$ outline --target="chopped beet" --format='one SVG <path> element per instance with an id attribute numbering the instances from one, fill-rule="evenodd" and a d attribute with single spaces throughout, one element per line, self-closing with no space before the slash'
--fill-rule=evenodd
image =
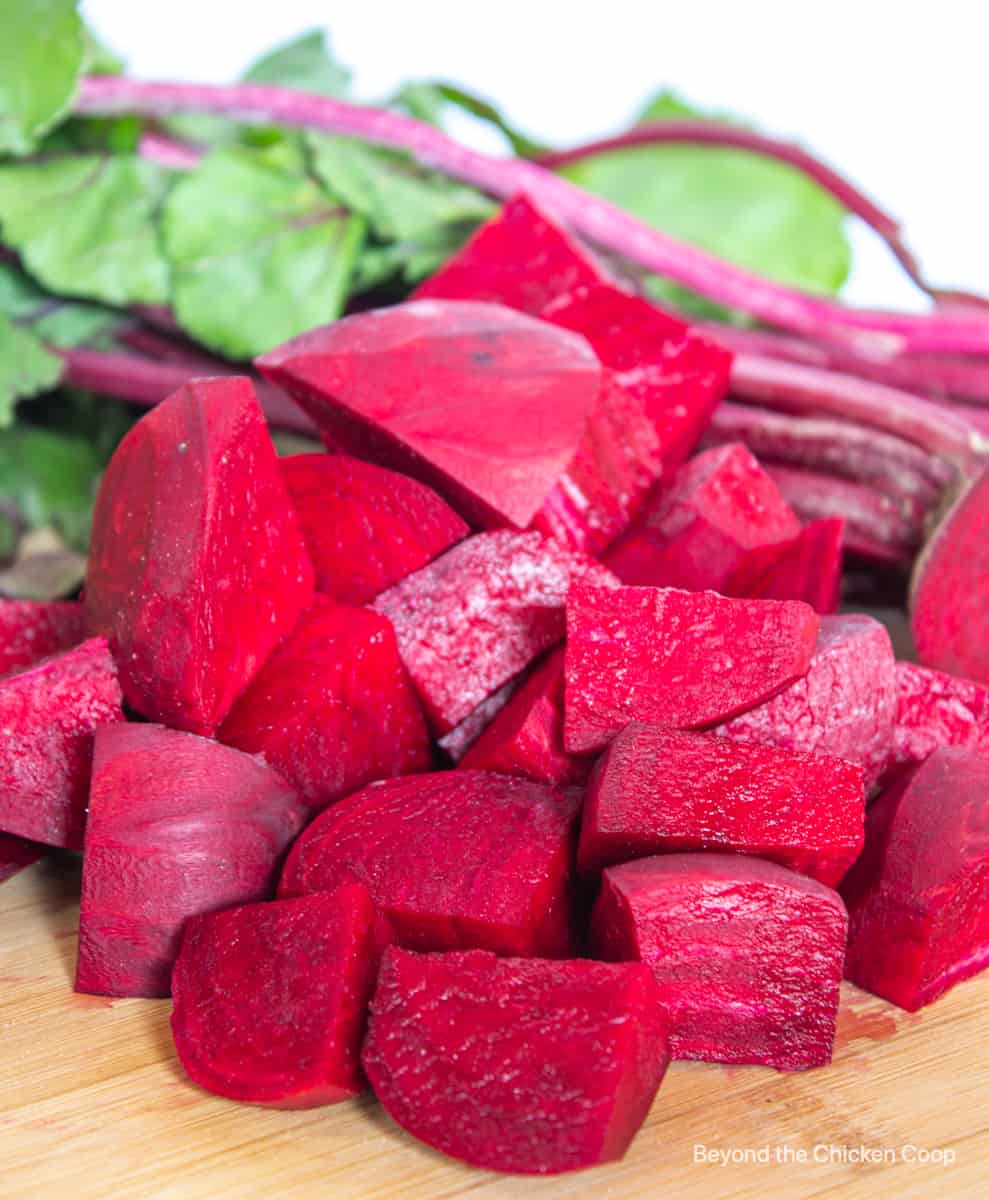
<path id="1" fill-rule="evenodd" d="M 185 920 L 191 916 L 270 896 L 284 852 L 304 824 L 305 810 L 287 784 L 259 759 L 201 737 L 155 725 L 118 724 L 100 730 L 96 738 L 84 858 L 76 991 L 119 996 L 168 996 L 171 970 Z"/>
<path id="2" fill-rule="evenodd" d="M 4 599 L 0 597 L 0 675 L 28 666 L 44 657 L 72 648 L 84 639 L 86 631 L 85 615 L 82 605 L 76 601 L 50 602 Z"/>
<path id="3" fill-rule="evenodd" d="M 889 766 L 897 768 L 919 764 L 940 746 L 966 747 L 989 754 L 989 688 L 976 682 L 905 662 L 897 662 L 896 669 L 898 708 Z"/>
<path id="4" fill-rule="evenodd" d="M 12 835 L 0 834 L 0 883 L 5 882 L 23 869 L 39 860 L 44 852 L 44 846 Z"/>
<path id="5" fill-rule="evenodd" d="M 606 869 L 592 919 L 592 941 L 596 954 L 608 960 L 641 960 L 652 968 L 670 1019 L 670 1047 L 672 1058 L 768 1065 L 782 1070 L 799 1070 L 826 1064 L 831 1059 L 847 930 L 846 911 L 839 894 L 819 882 L 764 860 L 724 854 L 684 854 L 647 858 Z"/>
<path id="6" fill-rule="evenodd" d="M 480 947 L 506 954 L 564 956 L 572 947 L 569 902 L 579 796 L 531 781 L 491 773 L 457 770 L 375 783 L 327 810 L 309 826 L 290 852 L 278 888 L 281 897 L 331 890 L 347 882 L 362 882 L 394 928 L 398 942 L 416 949 L 435 950 Z"/>
<path id="7" fill-rule="evenodd" d="M 413 297 L 495 302 L 537 316 L 548 302 L 576 288 L 608 281 L 608 275 L 587 248 L 545 215 L 525 195 L 517 195 L 508 201 L 496 216 L 483 224 L 461 250 L 418 287 Z"/>
<path id="8" fill-rule="evenodd" d="M 282 459 L 280 466 L 314 565 L 317 590 L 343 603 L 361 605 L 429 562 L 470 533 L 467 525 L 432 489 L 406 475 L 340 454 L 300 454 Z"/>
<path id="9" fill-rule="evenodd" d="M 588 580 L 603 590 L 615 581 L 608 570 L 591 559 L 534 532 L 518 533 L 507 530 L 475 535 L 377 598 L 374 607 L 393 622 L 404 661 L 435 730 L 445 734 L 470 714 L 480 703 L 531 663 L 539 654 L 563 639 L 565 628 L 564 605 L 572 580 Z"/>
<path id="10" fill-rule="evenodd" d="M 607 284 L 578 287 L 550 304 L 541 314 L 544 320 L 584 335 L 604 365 L 614 372 L 616 380 L 628 394 L 641 402 L 659 437 L 664 468 L 668 473 L 680 465 L 693 449 L 727 390 L 732 357 L 730 352 L 691 331 L 686 324 L 644 299 Z"/>
<path id="11" fill-rule="evenodd" d="M 714 593 L 640 587 L 605 590 L 588 582 L 575 582 L 568 597 L 565 700 L 565 745 L 571 753 L 585 753 L 603 747 L 632 719 L 675 728 L 703 728 L 760 703 L 807 672 L 820 621 L 810 607 L 798 602 L 728 599 Z"/>
<path id="12" fill-rule="evenodd" d="M 92 627 L 108 638 L 118 662 L 125 699 L 140 714 L 192 732 L 211 734 L 279 641 L 289 632 L 313 595 L 312 570 L 260 407 L 248 379 L 229 377 L 191 382 L 145 415 L 120 443 L 103 479 L 95 509 L 85 600 Z"/>
<path id="13" fill-rule="evenodd" d="M 385 952 L 372 1005 L 362 1062 L 376 1094 L 395 1121 L 419 1140 L 474 1166 L 522 1174 L 555 1174 L 621 1158 L 647 1114 L 668 1064 L 666 1021 L 654 980 L 642 964 L 505 959 L 480 951 L 424 955 L 392 948 Z"/>
<path id="14" fill-rule="evenodd" d="M 731 594 L 782 600 L 803 600 L 822 615 L 835 614 L 839 608 L 842 570 L 842 550 L 845 533 L 845 523 L 841 517 L 819 519 L 809 523 L 780 552 L 769 565 L 749 578 L 735 578 Z"/>
<path id="15" fill-rule="evenodd" d="M 481 526 L 528 526 L 574 458 L 599 395 L 604 372 L 584 338 L 494 304 L 428 300 L 358 314 L 306 333 L 257 360 L 262 373 L 291 393 L 336 448 L 405 472 L 434 488 L 468 520 Z"/>
<path id="16" fill-rule="evenodd" d="M 730 743 L 725 739 L 701 734 L 679 733 L 633 722 L 613 740 L 596 765 L 586 792 L 578 854 L 578 866 L 586 872 L 646 855 L 695 850 L 727 851 L 766 858 L 834 887 L 859 855 L 863 842 L 865 799 L 861 767 L 838 759 Z"/>
<path id="17" fill-rule="evenodd" d="M 867 817 L 865 851 L 841 888 L 849 909 L 849 942 L 845 971 L 849 980 L 911 1012 L 933 1001 L 950 988 L 989 966 L 989 757 L 970 748 L 944 747 L 936 749 L 919 768 L 896 781 L 871 807 Z"/>
<path id="18" fill-rule="evenodd" d="M 461 763 L 463 768 L 488 770 L 560 785 L 585 783 L 594 761 L 567 753 L 563 743 L 564 679 L 564 651 L 560 649 L 552 652 L 532 673 L 469 749 Z"/>
<path id="19" fill-rule="evenodd" d="M 608 565 L 626 584 L 681 588 L 689 590 L 711 589 L 727 594 L 746 594 L 734 585 L 749 575 L 760 575 L 800 531 L 800 523 L 774 483 L 745 446 L 735 443 L 706 450 L 679 469 L 667 488 L 658 494 L 633 527 L 607 555 Z"/>
<path id="20" fill-rule="evenodd" d="M 321 597 L 253 680 L 218 731 L 218 740 L 251 754 L 261 754 L 297 791 L 303 802 L 316 811 L 375 779 L 425 770 L 432 764 L 424 716 L 400 658 L 393 629 L 386 618 L 368 609 L 338 605 Z"/>
<path id="21" fill-rule="evenodd" d="M 188 919 L 172 974 L 173 1009 L 171 1023 L 177 1054 L 188 1075 L 203 1088 L 231 1099 L 286 1108 L 309 1108 L 352 1097 L 364 1089 L 359 1053 L 379 952 L 375 910 L 366 889 L 357 884 L 336 891 L 269 903 L 254 903 Z"/>
<path id="22" fill-rule="evenodd" d="M 437 744 L 454 763 L 460 762 L 474 743 L 478 739 L 494 718 L 507 704 L 525 677 L 524 672 L 490 695 L 456 726 L 437 740 Z"/>
<path id="23" fill-rule="evenodd" d="M 863 765 L 867 789 L 871 789 L 886 767 L 896 717 L 897 695 L 893 648 L 884 625 L 862 613 L 822 618 L 817 643 L 806 675 L 773 698 L 719 727 L 717 733 L 737 741 L 831 756 Z"/>
<path id="24" fill-rule="evenodd" d="M 74 648 L 0 679 L 0 728 L 5 736 L 0 741 L 0 830 L 52 846 L 79 849 L 83 843 L 94 734 L 100 727 L 122 720 L 121 693 L 115 665 L 104 639 L 91 639 Z"/>

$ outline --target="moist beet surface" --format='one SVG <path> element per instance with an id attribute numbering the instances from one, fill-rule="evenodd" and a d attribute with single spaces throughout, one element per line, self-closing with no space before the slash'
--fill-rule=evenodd
<path id="1" fill-rule="evenodd" d="M 50 655 L 69 649 L 83 641 L 86 634 L 85 612 L 78 601 L 49 601 L 17 600 L 0 598 L 0 677 L 12 671 L 21 669 Z"/>

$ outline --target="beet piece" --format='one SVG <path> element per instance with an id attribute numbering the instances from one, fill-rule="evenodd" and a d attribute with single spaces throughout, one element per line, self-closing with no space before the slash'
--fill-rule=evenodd
<path id="1" fill-rule="evenodd" d="M 0 676 L 30 665 L 45 657 L 74 647 L 84 639 L 86 634 L 84 607 L 79 602 L 48 602 L 6 599 L 0 598 Z"/>
<path id="2" fill-rule="evenodd" d="M 560 649 L 551 653 L 532 673 L 471 747 L 461 761 L 462 768 L 493 771 L 560 785 L 581 784 L 585 782 L 593 765 L 593 760 L 566 753 L 563 740 L 564 682 L 564 651 Z"/>
<path id="3" fill-rule="evenodd" d="M 125 699 L 142 715 L 193 732 L 211 734 L 279 641 L 288 633 L 313 596 L 312 571 L 257 398 L 248 379 L 227 377 L 193 381 L 146 414 L 122 440 L 105 474 L 96 503 L 85 600 L 92 627 L 108 638 L 119 665 Z"/>
<path id="4" fill-rule="evenodd" d="M 821 518 L 807 524 L 793 540 L 785 546 L 770 564 L 750 578 L 736 577 L 730 590 L 732 595 L 784 600 L 803 600 L 823 615 L 836 614 L 840 601 L 842 566 L 842 549 L 845 533 L 844 518 Z"/>
<path id="5" fill-rule="evenodd" d="M 806 675 L 773 698 L 719 727 L 716 732 L 737 741 L 840 758 L 863 765 L 866 786 L 870 791 L 885 768 L 893 735 L 897 703 L 894 653 L 888 633 L 882 623 L 860 613 L 822 618 L 817 643 Z"/>
<path id="6" fill-rule="evenodd" d="M 123 719 L 120 688 L 115 665 L 104 639 L 91 639 L 72 649 L 0 679 L 0 728 L 5 736 L 0 741 L 0 830 L 52 846 L 76 849 L 82 847 L 95 730 Z"/>
<path id="7" fill-rule="evenodd" d="M 602 369 L 591 348 L 579 336 L 494 304 L 428 300 L 358 314 L 306 333 L 257 360 L 266 377 L 288 390 L 336 448 L 402 471 L 434 488 L 468 521 L 485 527 L 528 526 L 575 456 L 601 389 Z"/>
<path id="8" fill-rule="evenodd" d="M 584 335 L 605 366 L 611 369 L 623 390 L 642 403 L 659 436 L 664 470 L 671 473 L 686 459 L 704 432 L 717 405 L 727 392 L 732 353 L 694 333 L 686 324 L 643 298 L 606 284 L 579 287 L 549 304 L 540 314 L 544 320 Z"/>
<path id="9" fill-rule="evenodd" d="M 800 524 L 776 486 L 745 446 L 735 443 L 705 451 L 680 468 L 667 489 L 658 494 L 634 526 L 609 553 L 605 561 L 626 584 L 674 587 L 690 590 L 712 589 L 728 594 L 742 594 L 732 584 L 747 574 L 761 574 L 800 531 Z"/>
<path id="10" fill-rule="evenodd" d="M 565 746 L 572 753 L 590 752 L 606 745 L 632 719 L 677 728 L 697 728 L 711 725 L 761 702 L 806 673 L 820 622 L 810 606 L 797 602 L 728 599 L 711 592 L 628 587 L 608 591 L 584 582 L 575 582 L 568 597 L 565 700 Z"/>
<path id="11" fill-rule="evenodd" d="M 171 1025 L 178 1058 L 193 1081 L 209 1091 L 234 1100 L 287 1108 L 309 1108 L 349 1098 L 364 1090 L 359 1051 L 379 955 L 375 910 L 366 889 L 357 884 L 336 891 L 269 903 L 254 903 L 188 919 L 172 974 L 173 1007 Z"/>
<path id="12" fill-rule="evenodd" d="M 692 850 L 715 850 L 759 856 L 835 887 L 856 859 L 863 845 L 865 801 L 862 767 L 842 760 L 732 743 L 711 735 L 680 733 L 634 722 L 617 735 L 598 761 L 586 790 L 577 863 L 586 872 L 647 855 Z"/>
<path id="13" fill-rule="evenodd" d="M 337 605 L 328 599 L 320 598 L 260 671 L 217 732 L 218 740 L 251 754 L 259 754 L 287 780 L 311 809 L 316 812 L 374 779 L 426 770 L 431 764 L 429 738 L 421 709 L 400 658 L 393 630 L 387 619 L 368 609 Z"/>
<path id="14" fill-rule="evenodd" d="M 555 1174 L 621 1158 L 647 1114 L 669 1062 L 666 1023 L 653 977 L 640 964 L 505 959 L 480 951 L 421 955 L 390 947 L 383 956 L 362 1061 L 375 1092 L 393 1119 L 416 1138 L 471 1165 L 521 1174 Z"/>
<path id="15" fill-rule="evenodd" d="M 578 287 L 607 281 L 608 275 L 589 250 L 546 216 L 523 194 L 509 200 L 495 216 L 480 227 L 462 249 L 416 289 L 414 298 L 436 298 L 495 302 L 537 316 L 549 301 Z"/>
<path id="16" fill-rule="evenodd" d="M 280 897 L 331 890 L 347 882 L 362 882 L 393 927 L 399 943 L 418 949 L 435 950 L 479 947 L 506 954 L 562 956 L 572 950 L 569 899 L 579 797 L 563 790 L 502 775 L 457 770 L 375 783 L 327 810 L 308 827 L 288 856 L 279 887 Z"/>
<path id="17" fill-rule="evenodd" d="M 564 604 L 572 581 L 586 580 L 603 589 L 617 582 L 605 567 L 534 532 L 499 531 L 473 536 L 377 598 L 373 607 L 392 620 L 401 654 L 435 730 L 443 734 L 452 729 L 492 693 L 527 667 L 539 654 L 564 638 Z"/>
<path id="18" fill-rule="evenodd" d="M 894 769 L 920 764 L 939 746 L 965 747 L 989 754 L 989 688 L 972 681 L 906 662 L 896 662 L 896 682 L 898 702 L 896 723 L 888 765 Z"/>
<path id="19" fill-rule="evenodd" d="M 343 603 L 361 605 L 434 559 L 469 533 L 469 527 L 432 489 L 407 476 L 340 454 L 302 454 L 281 459 L 281 469 L 314 566 L 317 590 Z"/>
<path id="20" fill-rule="evenodd" d="M 507 704 L 525 677 L 524 672 L 490 695 L 456 726 L 437 740 L 437 744 L 454 763 L 460 762 L 474 743 L 478 739 L 494 718 Z"/>
<path id="21" fill-rule="evenodd" d="M 685 854 L 647 858 L 606 869 L 592 919 L 592 941 L 596 954 L 606 959 L 641 960 L 652 968 L 670 1019 L 670 1048 L 672 1058 L 768 1065 L 781 1070 L 799 1070 L 826 1064 L 831 1058 L 848 921 L 840 895 L 825 885 L 769 861 L 726 854 Z"/>
<path id="22" fill-rule="evenodd" d="M 154 725 L 120 724 L 101 729 L 96 736 L 89 815 L 85 839 L 76 991 L 119 996 L 168 996 L 172 963 L 178 951 L 182 927 L 187 917 L 270 896 L 284 851 L 304 824 L 305 810 L 287 784 L 262 761 L 199 736 Z"/>
<path id="23" fill-rule="evenodd" d="M 44 847 L 39 844 L 7 834 L 0 834 L 0 883 L 4 882 L 40 859 L 44 852 Z"/>
<path id="24" fill-rule="evenodd" d="M 867 815 L 865 851 L 841 888 L 849 910 L 849 940 L 845 974 L 856 984 L 911 1012 L 930 1003 L 957 984 L 989 966 L 989 757 L 962 746 L 937 748 L 919 768 L 901 778 L 876 801 Z"/>

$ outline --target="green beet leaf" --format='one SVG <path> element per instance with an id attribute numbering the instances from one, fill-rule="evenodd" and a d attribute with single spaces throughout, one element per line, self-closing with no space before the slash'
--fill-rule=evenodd
<path id="1" fill-rule="evenodd" d="M 56 384 L 62 373 L 61 359 L 49 351 L 33 331 L 22 327 L 0 313 L 0 428 L 10 427 L 17 400 L 43 392 Z M 5 445 L 10 435 L 5 433 L 2 440 Z M 0 478 L 4 468 L 0 467 Z"/>
<path id="2" fill-rule="evenodd" d="M 0 502 L 16 511 L 26 528 L 54 527 L 70 545 L 84 550 L 88 540 L 90 517 L 103 462 L 86 438 L 70 436 L 24 423 L 7 432 L 0 441 Z"/>

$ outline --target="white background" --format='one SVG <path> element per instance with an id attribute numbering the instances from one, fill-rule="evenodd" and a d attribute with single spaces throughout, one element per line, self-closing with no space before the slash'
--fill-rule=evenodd
<path id="1" fill-rule="evenodd" d="M 234 78 L 259 53 L 315 25 L 330 30 L 338 56 L 355 71 L 355 95 L 368 101 L 384 96 L 405 79 L 442 76 L 492 97 L 521 128 L 560 146 L 624 128 L 647 95 L 665 84 L 701 106 L 734 110 L 769 132 L 797 138 L 840 168 L 901 219 L 930 276 L 938 283 L 989 291 L 989 5 L 983 0 L 858 0 L 768 2 L 764 0 L 638 0 L 459 0 L 351 0 L 321 3 L 311 0 L 83 0 L 83 13 L 141 77 L 223 81 Z M 847 295 L 860 302 L 917 307 L 920 301 L 872 237 L 855 230 L 855 269 Z"/>

